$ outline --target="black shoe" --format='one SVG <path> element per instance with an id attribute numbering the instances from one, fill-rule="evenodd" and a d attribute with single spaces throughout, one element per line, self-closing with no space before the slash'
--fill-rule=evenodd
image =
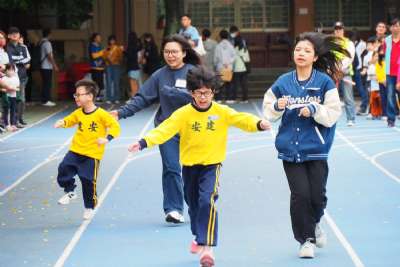
<path id="1" fill-rule="evenodd" d="M 391 121 L 388 121 L 388 124 L 387 124 L 389 128 L 391 128 L 395 127 L 395 123 Z"/>
<path id="2" fill-rule="evenodd" d="M 24 128 L 25 126 L 20 123 L 17 123 L 16 127 L 20 129 Z"/>
<path id="3" fill-rule="evenodd" d="M 21 120 L 20 118 L 19 123 L 20 124 L 24 126 L 25 126 L 29 123 L 25 122 L 22 118 Z"/>

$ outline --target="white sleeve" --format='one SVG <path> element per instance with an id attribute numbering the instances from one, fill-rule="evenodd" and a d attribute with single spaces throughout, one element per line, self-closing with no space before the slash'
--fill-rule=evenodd
<path id="1" fill-rule="evenodd" d="M 279 111 L 275 110 L 275 104 L 277 101 L 277 99 L 275 95 L 272 90 L 273 89 L 268 89 L 264 96 L 263 105 L 263 114 L 266 119 L 270 121 L 276 121 L 281 118 L 284 112 L 284 109 L 283 111 Z"/>
<path id="2" fill-rule="evenodd" d="M 340 116 L 342 112 L 340 100 L 337 88 L 327 91 L 325 94 L 324 104 L 320 104 L 315 102 L 311 104 L 315 105 L 316 111 L 313 117 L 316 122 L 326 127 L 332 127 L 336 123 Z"/>

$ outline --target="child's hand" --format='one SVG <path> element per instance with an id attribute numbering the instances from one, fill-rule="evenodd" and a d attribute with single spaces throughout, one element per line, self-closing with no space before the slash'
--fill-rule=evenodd
<path id="1" fill-rule="evenodd" d="M 110 141 L 106 138 L 98 138 L 97 141 L 98 146 L 100 146 L 108 143 Z"/>
<path id="2" fill-rule="evenodd" d="M 285 109 L 286 106 L 288 102 L 288 98 L 286 97 L 282 97 L 284 98 L 279 98 L 277 101 L 277 105 L 278 109 L 282 110 Z"/>
<path id="3" fill-rule="evenodd" d="M 64 120 L 59 120 L 54 124 L 54 128 L 61 128 L 65 125 Z"/>
<path id="4" fill-rule="evenodd" d="M 115 118 L 117 121 L 118 119 L 118 111 L 117 110 L 113 110 L 108 113 Z"/>
<path id="5" fill-rule="evenodd" d="M 300 110 L 299 114 L 299 118 L 301 116 L 306 117 L 310 117 L 311 115 L 310 109 L 308 107 L 304 107 Z"/>
<path id="6" fill-rule="evenodd" d="M 128 146 L 128 151 L 134 153 L 140 151 L 141 147 L 139 143 L 140 142 L 136 142 Z"/>
<path id="7" fill-rule="evenodd" d="M 263 119 L 262 121 L 261 119 L 260 126 L 263 130 L 269 130 L 271 129 L 271 125 L 269 121 Z"/>

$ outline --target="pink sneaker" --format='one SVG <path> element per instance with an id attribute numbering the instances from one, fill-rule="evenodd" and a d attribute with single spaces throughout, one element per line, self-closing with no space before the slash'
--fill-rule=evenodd
<path id="1" fill-rule="evenodd" d="M 193 240 L 190 245 L 190 253 L 194 254 L 198 254 L 200 251 L 200 247 L 195 240 Z"/>
<path id="2" fill-rule="evenodd" d="M 200 266 L 203 267 L 213 267 L 215 263 L 215 259 L 212 250 L 209 248 L 205 247 L 202 251 L 200 257 Z"/>

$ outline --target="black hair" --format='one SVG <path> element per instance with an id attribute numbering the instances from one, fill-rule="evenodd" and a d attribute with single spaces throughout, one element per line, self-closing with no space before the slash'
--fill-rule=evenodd
<path id="1" fill-rule="evenodd" d="M 376 36 L 372 36 L 368 38 L 366 42 L 367 43 L 375 43 L 377 39 Z"/>
<path id="2" fill-rule="evenodd" d="M 140 40 L 137 36 L 136 32 L 133 31 L 128 34 L 128 39 L 127 50 L 136 50 L 141 49 L 141 44 Z"/>
<path id="3" fill-rule="evenodd" d="M 108 38 L 108 42 L 109 44 L 112 40 L 116 41 L 116 35 L 113 34 L 109 36 Z"/>
<path id="4" fill-rule="evenodd" d="M 209 29 L 206 28 L 202 30 L 202 34 L 205 38 L 209 38 L 211 35 L 211 33 Z"/>
<path id="5" fill-rule="evenodd" d="M 180 18 L 182 19 L 184 17 L 188 17 L 191 21 L 191 17 L 190 14 L 187 13 L 183 14 Z"/>
<path id="6" fill-rule="evenodd" d="M 313 44 L 315 54 L 318 58 L 313 64 L 313 68 L 314 68 L 329 75 L 332 79 L 336 80 L 340 79 L 341 75 L 341 60 L 339 56 L 340 54 L 346 57 L 350 57 L 349 51 L 342 46 L 343 40 L 342 38 L 315 32 L 306 32 L 301 34 L 296 38 L 296 42 L 295 47 L 301 41 L 308 41 Z"/>
<path id="7" fill-rule="evenodd" d="M 228 31 L 224 30 L 221 30 L 219 34 L 220 38 L 223 39 L 228 39 L 229 38 L 229 34 Z"/>
<path id="8" fill-rule="evenodd" d="M 5 71 L 10 70 L 14 70 L 15 72 L 16 68 L 15 64 L 11 63 L 7 63 L 6 65 L 5 63 Z"/>
<path id="9" fill-rule="evenodd" d="M 385 56 L 384 49 L 383 45 L 380 45 L 378 49 L 378 64 L 381 66 L 383 66 L 383 64 L 385 60 Z"/>
<path id="10" fill-rule="evenodd" d="M 20 33 L 20 31 L 17 27 L 13 26 L 8 29 L 8 34 L 19 33 Z"/>
<path id="11" fill-rule="evenodd" d="M 86 92 L 92 95 L 94 99 L 96 98 L 98 91 L 99 93 L 99 88 L 97 84 L 94 81 L 86 79 L 81 79 L 75 83 L 75 88 L 81 87 L 81 86 L 85 88 Z"/>
<path id="12" fill-rule="evenodd" d="M 394 26 L 396 24 L 400 24 L 400 19 L 396 17 L 397 18 L 393 18 L 390 23 L 390 26 Z"/>
<path id="13" fill-rule="evenodd" d="M 377 21 L 375 28 L 380 24 L 383 24 L 386 28 L 386 23 L 383 21 L 379 21 L 378 23 Z"/>
<path id="14" fill-rule="evenodd" d="M 232 33 L 240 31 L 239 30 L 239 29 L 236 25 L 232 25 L 231 27 L 230 25 L 229 32 Z"/>
<path id="15" fill-rule="evenodd" d="M 237 35 L 234 39 L 234 47 L 238 47 L 239 49 L 240 50 L 244 48 L 246 48 L 245 43 L 242 37 L 239 35 L 238 37 Z"/>
<path id="16" fill-rule="evenodd" d="M 216 91 L 221 85 L 222 84 L 220 79 L 218 75 L 217 75 L 212 71 L 206 68 L 205 66 L 199 65 L 189 70 L 186 77 L 187 83 L 187 88 L 189 91 L 193 91 L 200 88 L 205 87 L 211 89 L 212 91 Z"/>
<path id="17" fill-rule="evenodd" d="M 46 38 L 51 34 L 51 30 L 48 28 L 46 28 L 42 30 L 42 34 L 43 38 Z"/>
<path id="18" fill-rule="evenodd" d="M 90 41 L 91 43 L 95 41 L 96 37 L 100 35 L 100 33 L 96 32 L 92 33 L 92 34 L 90 38 Z"/>
<path id="19" fill-rule="evenodd" d="M 188 64 L 197 65 L 201 64 L 201 60 L 197 53 L 195 52 L 189 42 L 181 35 L 177 34 L 173 34 L 164 38 L 161 48 L 164 50 L 164 48 L 167 43 L 174 42 L 178 43 L 181 47 L 182 51 L 186 53 L 186 55 L 183 59 L 183 62 Z"/>

